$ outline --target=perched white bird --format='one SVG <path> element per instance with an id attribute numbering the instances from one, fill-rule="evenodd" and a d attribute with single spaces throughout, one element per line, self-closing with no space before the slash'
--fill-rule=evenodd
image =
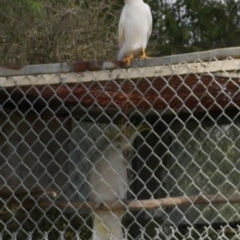
<path id="1" fill-rule="evenodd" d="M 149 5 L 143 2 L 143 0 L 125 0 L 125 5 L 122 11 L 119 23 L 119 31 L 118 29 L 119 37 L 119 47 L 120 49 L 118 55 L 118 59 L 119 61 L 123 60 L 125 62 L 129 65 L 132 59 L 138 54 L 142 51 L 141 59 L 147 58 L 145 51 L 149 38 L 152 32 L 152 16 L 151 11 Z"/>
<path id="2" fill-rule="evenodd" d="M 91 159 L 94 164 L 89 176 L 90 190 L 90 197 L 92 201 L 105 204 L 103 203 L 107 201 L 113 202 L 126 199 L 127 186 L 127 167 L 128 163 L 126 159 L 126 153 L 131 153 L 133 150 L 132 144 L 137 135 L 146 128 L 138 128 L 137 130 L 131 131 L 131 129 L 128 130 L 129 137 L 128 138 L 121 133 L 119 135 L 119 130 L 110 132 L 107 138 L 103 136 L 96 144 L 96 148 L 91 150 L 92 159 Z M 123 233 L 121 221 L 124 211 L 122 210 L 100 210 L 96 209 L 93 214 L 93 233 L 94 235 L 93 240 L 123 240 Z"/>
<path id="3" fill-rule="evenodd" d="M 94 202 L 104 203 L 106 201 L 112 201 L 112 202 L 125 199 L 126 195 L 127 185 L 127 163 L 123 153 L 124 149 L 128 148 L 128 141 L 121 137 L 116 138 L 110 143 L 102 139 L 101 155 L 97 154 L 98 158 L 95 162 L 93 170 L 91 171 L 89 181 L 91 185 L 91 190 L 90 194 L 91 198 Z M 95 210 L 93 218 L 93 226 L 94 240 L 107 240 L 111 239 L 116 240 L 123 240 L 123 234 L 121 221 L 124 211 L 120 210 Z"/>

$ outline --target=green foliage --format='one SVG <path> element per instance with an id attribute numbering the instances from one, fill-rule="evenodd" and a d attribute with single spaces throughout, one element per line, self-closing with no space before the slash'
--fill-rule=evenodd
<path id="1" fill-rule="evenodd" d="M 175 4 L 167 4 L 162 2 L 158 12 L 154 16 L 154 22 L 155 24 L 153 40 L 157 41 L 157 43 L 153 53 L 154 56 L 170 54 L 176 54 L 180 53 L 213 49 L 214 48 L 238 46 L 239 45 L 238 41 L 240 28 L 239 24 L 240 20 L 240 4 L 238 1 L 226 0 L 224 2 L 216 0 L 201 0 L 197 1 L 185 0 L 176 0 Z"/>
<path id="2" fill-rule="evenodd" d="M 1 31 L 0 36 L 0 66 L 15 66 L 40 63 L 61 62 L 81 60 L 109 59 L 115 59 L 117 51 L 117 41 L 116 32 L 120 10 L 120 6 L 116 3 L 106 2 L 105 0 L 93 1 L 48 0 L 25 0 L 21 1 L 13 0 L 3 0 L 0 4 L 4 4 L 5 8 L 0 8 L 0 24 Z"/>
<path id="3" fill-rule="evenodd" d="M 42 12 L 43 8 L 43 4 L 40 2 L 36 0 L 22 0 L 21 3 L 26 5 L 26 9 L 34 14 L 40 14 Z"/>
<path id="4" fill-rule="evenodd" d="M 10 66 L 40 63 L 73 61 L 76 60 L 115 59 L 118 45 L 117 40 L 117 28 L 121 10 L 124 4 L 124 0 L 109 1 L 111 0 L 101 0 L 97 1 L 93 0 L 77 0 L 73 1 L 67 0 L 2 0 L 0 4 L 0 26 L 1 30 L 0 37 L 0 65 Z M 240 2 L 232 0 L 218 1 L 220 0 L 201 0 L 197 1 L 187 0 L 177 0 L 173 3 L 163 0 L 144 0 L 151 5 L 153 16 L 153 33 L 150 39 L 148 50 L 150 56 L 159 56 L 212 49 L 214 48 L 238 46 L 239 42 L 240 24 Z"/>

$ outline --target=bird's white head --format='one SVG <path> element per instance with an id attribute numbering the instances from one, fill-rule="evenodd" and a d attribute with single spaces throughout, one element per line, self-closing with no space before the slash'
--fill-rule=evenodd
<path id="1" fill-rule="evenodd" d="M 125 157 L 123 158 L 128 158 L 133 154 L 134 150 L 133 145 L 132 147 L 132 142 L 125 136 L 118 132 L 118 133 L 114 131 L 110 131 L 112 132 L 108 132 L 108 138 L 110 141 L 111 147 L 112 147 L 119 152 L 119 154 L 123 155 Z"/>
<path id="2" fill-rule="evenodd" d="M 141 125 L 137 127 L 137 128 L 133 126 L 121 126 L 121 128 L 113 129 L 106 133 L 106 134 L 112 145 L 117 150 L 126 157 L 127 157 L 131 156 L 134 151 L 133 144 L 133 143 L 135 139 L 142 131 L 149 130 L 149 127 L 148 127 L 144 125 Z"/>
<path id="3" fill-rule="evenodd" d="M 143 2 L 143 0 L 125 0 L 125 1 L 126 4 L 130 3 L 139 2 Z"/>

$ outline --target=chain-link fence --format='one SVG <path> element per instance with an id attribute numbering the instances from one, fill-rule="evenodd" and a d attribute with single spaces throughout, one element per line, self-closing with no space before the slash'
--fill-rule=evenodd
<path id="1" fill-rule="evenodd" d="M 1 105 L 0 118 L 0 239 L 122 239 L 240 239 L 240 196 L 239 192 L 240 172 L 240 126 L 239 115 L 240 93 L 239 87 L 240 47 L 206 52 L 135 61 L 131 67 L 122 66 L 116 62 L 91 62 L 68 64 L 53 64 L 29 66 L 19 69 L 0 68 L 0 101 Z"/>

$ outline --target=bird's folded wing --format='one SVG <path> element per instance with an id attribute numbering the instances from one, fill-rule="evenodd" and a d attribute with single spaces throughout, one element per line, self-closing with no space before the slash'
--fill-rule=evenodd
<path id="1" fill-rule="evenodd" d="M 149 39 L 152 32 L 152 16 L 150 8 L 149 7 L 148 21 L 149 25 L 148 34 L 147 32 L 148 39 Z"/>
<path id="2" fill-rule="evenodd" d="M 125 6 L 122 11 L 120 18 L 118 31 L 119 35 L 119 48 L 121 48 L 124 42 L 124 32 L 126 13 L 126 6 Z"/>

